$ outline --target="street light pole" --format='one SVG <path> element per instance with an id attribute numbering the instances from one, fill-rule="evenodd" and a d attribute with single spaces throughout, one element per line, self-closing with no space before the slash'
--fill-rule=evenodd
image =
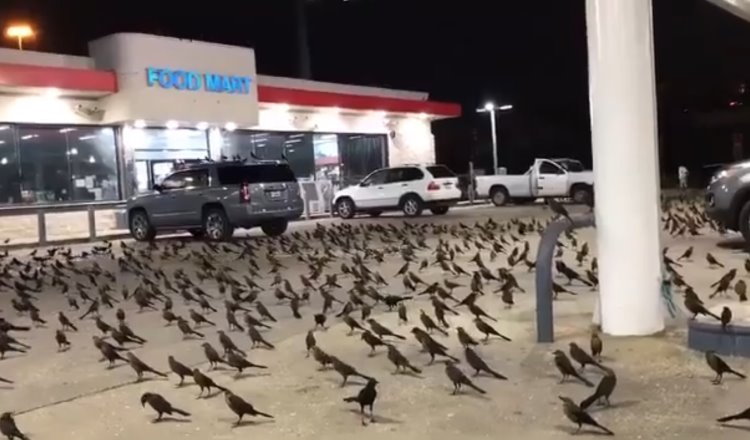
<path id="1" fill-rule="evenodd" d="M 34 32 L 32 28 L 28 25 L 12 25 L 6 28 L 5 33 L 8 38 L 12 38 L 17 40 L 18 49 L 22 51 L 23 49 L 23 40 L 26 38 L 31 38 L 34 36 Z"/>
<path id="2" fill-rule="evenodd" d="M 492 174 L 497 174 L 498 166 L 498 148 L 496 112 L 499 111 L 509 111 L 513 109 L 513 105 L 507 104 L 496 106 L 493 102 L 489 102 L 484 105 L 484 107 L 476 110 L 479 113 L 490 113 L 490 118 L 491 126 L 493 167 Z"/>
<path id="3" fill-rule="evenodd" d="M 497 140 L 496 117 L 496 113 L 494 105 L 490 111 L 492 145 L 493 149 L 492 153 L 493 161 L 493 166 L 492 175 L 497 174 L 498 166 L 498 151 Z"/>

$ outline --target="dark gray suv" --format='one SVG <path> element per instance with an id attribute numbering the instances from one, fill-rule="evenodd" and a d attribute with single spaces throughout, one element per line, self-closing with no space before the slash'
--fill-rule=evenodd
<path id="1" fill-rule="evenodd" d="M 295 176 L 287 163 L 274 161 L 249 164 L 238 162 L 221 162 L 197 164 L 170 174 L 160 184 L 155 186 L 153 193 L 135 196 L 128 200 L 127 207 L 128 219 L 131 235 L 138 241 L 151 241 L 158 232 L 186 230 L 195 236 L 217 241 L 231 238 L 235 228 L 249 228 L 260 226 L 265 234 L 272 236 L 283 234 L 287 228 L 288 221 L 299 218 L 303 212 L 303 202 L 300 195 L 300 188 Z"/>
<path id="2" fill-rule="evenodd" d="M 745 239 L 750 243 L 750 161 L 744 161 L 727 166 L 713 175 L 706 192 L 705 201 L 707 214 L 713 219 L 722 224 L 728 229 L 741 232 Z"/>

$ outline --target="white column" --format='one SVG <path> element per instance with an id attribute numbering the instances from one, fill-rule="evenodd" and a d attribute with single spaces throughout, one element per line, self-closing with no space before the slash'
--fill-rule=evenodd
<path id="1" fill-rule="evenodd" d="M 596 207 L 595 211 L 599 269 L 601 314 L 603 330 L 612 335 L 649 335 L 664 329 L 664 321 L 660 292 L 661 274 L 658 151 L 651 0 L 586 0 L 589 65 L 590 103 Z"/>

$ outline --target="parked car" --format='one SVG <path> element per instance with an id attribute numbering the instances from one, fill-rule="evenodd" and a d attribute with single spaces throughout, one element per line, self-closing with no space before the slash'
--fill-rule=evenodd
<path id="1" fill-rule="evenodd" d="M 527 203 L 539 198 L 552 198 L 571 197 L 575 203 L 585 203 L 593 198 L 593 172 L 585 170 L 580 161 L 569 159 L 536 159 L 534 163 L 524 175 L 492 175 L 476 177 L 476 190 L 478 198 L 488 198 L 497 206 L 502 206 L 510 202 L 517 203 Z"/>
<path id="2" fill-rule="evenodd" d="M 155 185 L 152 193 L 134 196 L 127 201 L 128 220 L 131 234 L 138 241 L 152 240 L 158 233 L 167 231 L 186 230 L 196 237 L 204 237 L 210 240 L 223 240 L 231 238 L 235 228 L 252 228 L 258 226 L 269 236 L 276 236 L 285 233 L 289 221 L 300 217 L 303 211 L 303 202 L 295 175 L 286 163 L 273 161 L 253 164 L 238 162 L 222 162 L 198 164 L 169 174 L 160 184 Z"/>
<path id="3" fill-rule="evenodd" d="M 727 229 L 741 232 L 746 241 L 750 241 L 750 161 L 744 161 L 727 166 L 713 175 L 707 188 L 705 198 L 705 207 L 708 216 L 720 223 Z"/>
<path id="4" fill-rule="evenodd" d="M 334 197 L 335 212 L 342 218 L 347 219 L 354 217 L 358 213 L 366 213 L 372 216 L 379 216 L 382 212 L 400 210 L 408 217 L 420 216 L 424 209 L 430 209 L 433 214 L 440 215 L 447 213 L 451 207 L 460 201 L 461 192 L 458 186 L 458 177 L 449 169 L 442 165 L 404 165 L 376 170 L 364 178 L 359 184 L 345 188 L 337 192 Z"/>

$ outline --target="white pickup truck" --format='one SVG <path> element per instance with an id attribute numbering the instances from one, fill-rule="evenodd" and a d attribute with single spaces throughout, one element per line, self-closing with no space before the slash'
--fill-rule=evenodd
<path id="1" fill-rule="evenodd" d="M 585 170 L 580 161 L 569 159 L 537 159 L 527 172 L 522 175 L 492 175 L 476 177 L 476 192 L 478 198 L 488 198 L 497 206 L 502 206 L 510 202 L 517 203 L 527 203 L 539 198 L 556 198 L 571 197 L 575 203 L 583 203 L 593 197 L 593 172 Z"/>

